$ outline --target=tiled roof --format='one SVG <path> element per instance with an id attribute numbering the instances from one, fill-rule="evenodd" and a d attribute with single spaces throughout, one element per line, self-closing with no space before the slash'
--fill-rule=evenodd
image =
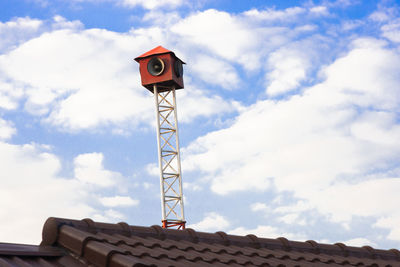
<path id="1" fill-rule="evenodd" d="M 55 266 L 88 266 L 83 264 L 79 261 L 71 256 L 68 252 L 63 249 L 57 247 L 14 244 L 0 243 L 0 266 L 3 267 L 21 267 L 44 266 L 52 267 Z"/>
<path id="2" fill-rule="evenodd" d="M 49 218 L 43 227 L 43 240 L 40 246 L 9 245 L 8 253 L 6 244 L 0 244 L 0 266 L 108 266 L 112 267 L 133 266 L 273 266 L 281 267 L 296 266 L 400 266 L 400 253 L 397 249 L 387 250 L 374 249 L 368 246 L 364 247 L 351 247 L 340 243 L 332 245 L 320 244 L 313 241 L 300 242 L 290 241 L 284 238 L 270 239 L 257 237 L 253 235 L 241 236 L 229 235 L 223 232 L 211 233 L 198 232 L 191 229 L 182 230 L 164 229 L 159 226 L 144 227 L 136 226 L 130 226 L 126 223 L 112 224 L 94 222 L 88 218 L 80 221 L 56 218 Z"/>

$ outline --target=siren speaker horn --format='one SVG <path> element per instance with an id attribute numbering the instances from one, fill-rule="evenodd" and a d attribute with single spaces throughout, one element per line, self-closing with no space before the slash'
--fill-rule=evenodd
<path id="1" fill-rule="evenodd" d="M 174 68 L 176 77 L 182 77 L 183 73 L 182 61 L 181 61 L 178 59 L 177 59 L 174 64 Z"/>
<path id="2" fill-rule="evenodd" d="M 154 76 L 158 76 L 162 74 L 164 72 L 165 66 L 164 61 L 156 56 L 149 61 L 147 65 L 147 69 L 150 74 Z"/>

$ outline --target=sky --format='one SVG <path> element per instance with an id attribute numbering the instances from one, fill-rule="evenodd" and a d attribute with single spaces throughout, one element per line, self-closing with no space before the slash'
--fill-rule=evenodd
<path id="1" fill-rule="evenodd" d="M 380 249 L 400 248 L 400 79 L 400 2 L 392 0 L 283 1 L 279 0 L 191 0 L 0 0 L 0 242 L 40 244 L 42 227 L 48 216 L 75 219 L 91 218 L 96 221 L 114 223 L 122 221 L 132 225 L 150 226 L 161 223 L 161 213 L 154 102 L 152 94 L 141 85 L 138 65 L 134 58 L 159 45 L 171 50 L 184 61 L 184 89 L 176 92 L 187 226 L 198 231 L 214 232 L 219 231 L 239 235 L 253 234 L 268 238 L 286 237 L 291 240 L 313 240 L 324 243 L 340 242 L 354 246 L 368 245 Z"/>

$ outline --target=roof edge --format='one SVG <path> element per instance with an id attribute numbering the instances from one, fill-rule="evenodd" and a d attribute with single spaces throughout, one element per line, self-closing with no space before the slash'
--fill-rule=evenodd
<path id="1" fill-rule="evenodd" d="M 52 246 L 57 242 L 60 228 L 64 225 L 69 225 L 76 228 L 88 230 L 87 227 L 88 224 L 83 220 L 76 220 L 60 218 L 53 217 L 49 217 L 46 221 L 43 227 L 42 234 L 42 241 L 40 245 L 43 246 Z"/>
<path id="2" fill-rule="evenodd" d="M 51 257 L 57 257 L 65 255 L 65 252 L 59 248 L 48 246 L 28 245 L 24 244 L 6 243 L 0 243 L 0 255 L 13 256 L 28 256 Z"/>

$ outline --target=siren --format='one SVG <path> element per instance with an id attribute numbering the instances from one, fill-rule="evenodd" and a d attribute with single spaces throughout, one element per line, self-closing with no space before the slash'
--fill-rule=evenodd
<path id="1" fill-rule="evenodd" d="M 154 57 L 149 61 L 147 65 L 147 69 L 150 74 L 154 76 L 158 76 L 162 74 L 164 72 L 165 66 L 164 61 L 158 57 Z"/>
<path id="2" fill-rule="evenodd" d="M 183 73 L 183 68 L 182 61 L 178 59 L 174 62 L 174 69 L 176 77 L 182 77 Z"/>
<path id="3" fill-rule="evenodd" d="M 139 66 L 142 83 L 142 85 L 150 91 L 153 92 L 154 88 L 154 84 L 158 86 L 158 92 L 171 91 L 174 87 L 176 90 L 184 88 L 183 77 L 183 66 L 184 62 L 180 59 L 171 51 L 166 49 L 161 46 L 155 48 L 134 59 L 141 65 Z"/>

